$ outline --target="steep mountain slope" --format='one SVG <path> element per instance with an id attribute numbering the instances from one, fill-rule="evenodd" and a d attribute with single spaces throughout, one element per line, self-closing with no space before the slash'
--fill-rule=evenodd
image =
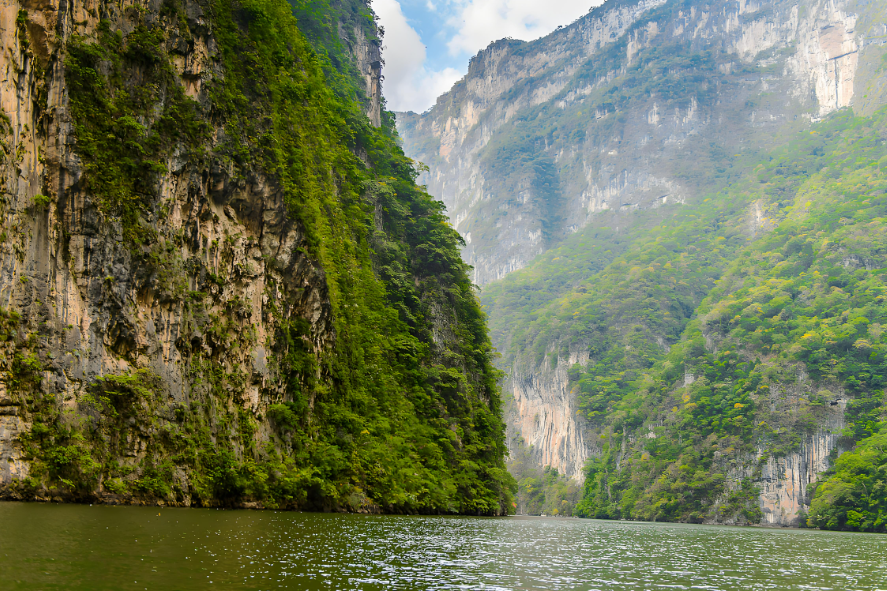
<path id="1" fill-rule="evenodd" d="M 814 484 L 838 454 L 860 441 L 873 453 L 880 448 L 865 442 L 885 425 L 887 357 L 884 329 L 887 291 L 887 112 L 887 108 L 866 119 L 844 112 L 829 117 L 750 170 L 744 179 L 694 205 L 658 209 L 658 224 L 644 226 L 644 213 L 635 213 L 634 240 L 627 248 L 593 227 L 579 232 L 529 266 L 484 290 L 495 340 L 506 343 L 505 364 L 512 369 L 510 419 L 517 427 L 512 445 L 521 457 L 521 443 L 532 444 L 539 463 L 555 465 L 569 475 L 575 467 L 558 455 L 570 440 L 549 440 L 558 418 L 547 415 L 537 388 L 542 379 L 560 384 L 560 417 L 571 417 L 585 458 L 586 496 L 577 511 L 596 517 L 799 524 L 814 495 Z M 869 530 L 887 526 L 875 466 L 848 484 L 848 474 L 838 472 L 839 485 L 826 485 L 810 516 L 817 525 L 867 524 Z M 837 517 L 829 503 L 844 507 Z"/>
<path id="2" fill-rule="evenodd" d="M 722 204 L 717 212 L 698 211 L 699 217 L 720 222 L 706 233 L 708 249 L 725 258 L 724 271 L 688 321 L 679 342 L 666 354 L 649 347 L 639 352 L 628 344 L 629 333 L 642 343 L 650 318 L 635 304 L 633 332 L 607 327 L 606 336 L 623 338 L 608 350 L 608 359 L 573 368 L 580 406 L 589 423 L 597 427 L 599 454 L 590 465 L 586 509 L 590 514 L 665 519 L 763 519 L 770 523 L 796 523 L 809 500 L 807 488 L 829 465 L 831 455 L 872 434 L 886 415 L 883 397 L 886 349 L 881 339 L 887 250 L 883 240 L 887 198 L 885 114 L 881 112 L 873 120 L 838 116 L 814 128 L 814 139 L 802 138 L 756 172 L 756 178 L 712 198 Z M 669 282 L 668 278 L 681 259 L 699 264 L 690 247 L 655 237 L 660 245 L 651 258 L 629 254 L 611 270 L 625 269 L 635 285 L 596 285 L 595 290 L 659 306 L 659 316 L 675 311 L 668 299 L 656 297 L 655 288 L 677 282 L 698 283 L 684 272 Z M 770 211 L 773 227 L 743 248 L 742 220 L 725 205 L 752 201 Z M 579 310 L 600 310 L 594 303 Z"/>
<path id="3" fill-rule="evenodd" d="M 567 234 L 595 221 L 597 212 L 653 208 L 668 203 L 683 203 L 735 177 L 735 155 L 767 149 L 785 135 L 836 109 L 852 105 L 861 113 L 870 113 L 886 100 L 887 84 L 879 69 L 887 35 L 884 4 L 876 1 L 768 0 L 761 2 L 714 0 L 636 0 L 607 2 L 584 17 L 542 39 L 529 43 L 508 39 L 496 42 L 473 58 L 467 74 L 425 114 L 398 113 L 398 123 L 407 154 L 429 165 L 432 171 L 420 179 L 443 200 L 468 244 L 463 253 L 475 270 L 474 281 L 481 286 L 519 268 Z"/>
<path id="4" fill-rule="evenodd" d="M 0 17 L 6 76 L 0 86 L 3 185 L 0 284 L 2 296 L 2 388 L 0 392 L 0 493 L 3 497 L 215 505 L 230 504 L 324 509 L 501 513 L 511 506 L 498 385 L 482 314 L 458 251 L 460 238 L 447 224 L 442 205 L 415 185 L 416 172 L 397 146 L 391 115 L 381 110 L 379 44 L 372 13 L 361 1 L 313 2 L 198 0 L 111 3 L 7 4 Z"/>
<path id="5" fill-rule="evenodd" d="M 468 77 L 426 114 L 401 116 L 407 153 L 432 164 L 427 182 L 453 209 L 480 283 L 512 273 L 484 288 L 483 297 L 507 379 L 509 444 L 522 467 L 526 454 L 587 485 L 579 513 L 604 517 L 795 524 L 803 520 L 817 481 L 839 453 L 876 432 L 883 418 L 883 355 L 877 294 L 881 284 L 884 132 L 885 62 L 883 2 L 827 3 L 609 3 L 545 39 L 528 44 L 502 41 L 477 56 Z M 871 498 L 857 478 L 852 494 L 842 484 L 844 511 L 833 523 L 877 523 L 877 513 L 847 521 L 855 499 Z M 841 339 L 827 337 L 813 351 L 810 337 L 843 325 Z M 611 40 L 592 47 L 567 41 L 603 34 Z M 817 510 L 816 524 L 828 523 L 835 515 L 820 502 Z M 726 310 L 733 314 L 712 325 L 709 318 Z M 467 225 L 488 223 L 479 235 Z"/>

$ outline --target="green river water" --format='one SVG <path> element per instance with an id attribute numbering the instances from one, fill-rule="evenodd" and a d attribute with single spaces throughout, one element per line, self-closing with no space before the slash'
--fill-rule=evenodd
<path id="1" fill-rule="evenodd" d="M 677 589 L 740 590 L 887 590 L 887 536 L 809 531 L 522 517 L 496 518 L 373 516 L 295 513 L 288 512 L 0 503 L 0 590 L 26 590 L 367 589 L 608 590 Z"/>

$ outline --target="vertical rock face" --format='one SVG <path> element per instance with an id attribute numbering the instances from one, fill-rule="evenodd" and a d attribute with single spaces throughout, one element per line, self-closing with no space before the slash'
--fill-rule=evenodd
<path id="1" fill-rule="evenodd" d="M 503 428 L 482 317 L 440 206 L 400 173 L 400 151 L 381 126 L 381 54 L 366 2 L 343 0 L 321 8 L 342 21 L 336 41 L 309 37 L 327 34 L 328 22 L 297 21 L 299 7 L 276 1 L 255 4 L 201 0 L 108 3 L 96 0 L 0 3 L 0 205 L 0 498 L 55 498 L 185 504 L 264 502 L 279 506 L 376 510 L 387 502 L 372 498 L 382 479 L 411 489 L 395 501 L 400 508 L 491 513 L 502 511 L 508 491 L 497 481 L 483 501 L 453 484 L 449 473 L 461 474 L 462 436 L 475 442 L 475 418 L 484 416 L 478 465 L 504 466 Z M 310 43 L 340 47 L 341 80 L 330 80 Z M 371 169 L 397 158 L 399 170 L 386 173 L 397 189 L 376 182 Z M 363 467 L 380 466 L 382 455 L 392 467 L 379 468 L 361 485 Z M 414 437 L 396 425 L 400 422 L 430 431 Z M 408 244 L 400 231 L 422 238 L 421 244 Z M 387 429 L 397 429 L 401 443 L 391 441 Z M 346 85 L 340 97 L 330 85 Z M 419 441 L 434 432 L 434 443 Z"/>
<path id="2" fill-rule="evenodd" d="M 29 426 L 18 416 L 20 411 L 19 405 L 6 391 L 4 383 L 0 392 L 0 487 L 15 480 L 20 480 L 28 477 L 29 472 L 28 465 L 22 458 L 23 454 L 18 438 L 29 430 Z"/>
<path id="3" fill-rule="evenodd" d="M 765 525 L 795 527 L 802 525 L 801 519 L 809 510 L 810 488 L 830 466 L 830 459 L 836 449 L 843 451 L 839 446 L 841 432 L 845 425 L 844 416 L 847 401 L 839 397 L 826 411 L 817 430 L 803 435 L 799 446 L 783 454 L 773 455 L 772 450 L 759 445 L 755 458 L 744 458 L 739 467 L 731 467 L 727 472 L 730 488 L 737 489 L 742 479 L 749 479 L 760 489 L 759 504 L 762 515 L 761 523 Z"/>
<path id="4" fill-rule="evenodd" d="M 380 42 L 376 40 L 368 40 L 360 28 L 355 26 L 353 34 L 357 42 L 353 50 L 356 60 L 358 69 L 363 78 L 365 88 L 368 101 L 366 112 L 367 116 L 375 127 L 381 127 L 381 102 L 382 98 L 381 83 L 381 73 L 382 59 Z"/>
<path id="5" fill-rule="evenodd" d="M 473 58 L 468 73 L 425 114 L 399 113 L 398 122 L 406 153 L 432 167 L 422 180 L 447 206 L 466 242 L 465 257 L 475 268 L 475 281 L 481 286 L 525 265 L 552 241 L 585 225 L 601 210 L 629 210 L 685 201 L 710 188 L 704 169 L 718 149 L 730 154 L 773 144 L 773 137 L 842 107 L 880 104 L 885 94 L 882 87 L 862 99 L 858 92 L 860 61 L 879 63 L 881 44 L 877 3 L 831 2 L 826 0 L 682 3 L 648 0 L 636 2 L 608 2 L 570 25 L 532 43 L 499 40 Z M 501 158 L 508 144 L 523 143 L 538 157 L 505 162 Z M 669 53 L 674 55 L 671 73 L 644 68 Z M 640 94 L 633 73 L 645 71 L 648 84 Z M 549 129 L 534 128 L 536 119 L 547 122 Z M 540 176 L 540 166 L 549 166 L 552 174 Z"/>
<path id="6" fill-rule="evenodd" d="M 769 525 L 788 526 L 804 525 L 800 522 L 801 512 L 809 509 L 808 489 L 830 465 L 829 454 L 836 447 L 840 432 L 821 431 L 813 435 L 806 437 L 799 450 L 792 452 L 781 458 L 769 458 L 761 470 L 761 476 L 756 482 L 761 491 L 760 495 L 761 509 L 763 513 L 762 523 Z"/>
<path id="7" fill-rule="evenodd" d="M 9 156 L 3 161 L 5 242 L 0 250 L 0 304 L 41 329 L 38 337 L 45 349 L 39 380 L 44 391 L 57 393 L 64 407 L 74 408 L 98 376 L 123 373 L 134 367 L 149 368 L 166 385 L 169 406 L 187 405 L 203 397 L 185 385 L 193 378 L 193 356 L 225 353 L 224 368 L 242 368 L 243 407 L 256 414 L 267 411 L 271 371 L 264 350 L 281 318 L 275 314 L 284 300 L 289 314 L 307 319 L 315 336 L 313 346 L 322 351 L 330 336 L 330 310 L 324 273 L 297 250 L 306 246 L 303 233 L 287 214 L 280 189 L 262 173 L 234 180 L 231 169 L 219 163 L 198 171 L 177 153 L 164 163 L 168 172 L 159 184 L 160 210 L 145 213 L 162 234 L 181 237 L 180 241 L 155 244 L 139 255 L 123 244 L 121 221 L 103 215 L 83 181 L 83 165 L 77 153 L 64 70 L 64 47 L 72 34 L 94 34 L 100 13 L 117 20 L 127 33 L 139 22 L 137 4 L 111 8 L 88 1 L 69 4 L 24 5 L 6 4 L 0 13 L 0 32 L 6 76 L 0 87 L 0 105 L 6 118 L 4 144 Z M 5 391 L 0 406 L 0 488 L 28 475 L 19 439 L 33 427 L 18 416 L 20 401 L 9 398 Z M 207 82 L 219 73 L 217 49 L 211 36 L 192 38 L 172 60 L 192 97 L 207 101 Z M 137 461 L 145 458 L 146 432 L 128 438 L 126 454 Z M 188 4 L 186 16 L 197 29 L 204 21 L 200 4 Z M 226 315 L 232 335 L 218 334 L 218 320 Z M 140 265 L 144 258 L 161 262 L 152 269 Z M 229 337 L 237 341 L 239 351 L 231 355 Z M 60 196 L 57 208 L 43 194 Z M 213 279 L 226 274 L 227 282 Z M 6 359 L 17 357 L 11 349 Z M 269 440 L 267 430 L 259 438 Z"/>
<path id="8" fill-rule="evenodd" d="M 569 359 L 558 359 L 556 368 L 546 361 L 539 370 L 531 365 L 523 369 L 520 363 L 515 363 L 506 384 L 506 389 L 513 398 L 512 419 L 509 423 L 509 440 L 519 436 L 525 445 L 532 447 L 533 456 L 540 465 L 556 468 L 560 473 L 579 481 L 583 478 L 582 468 L 590 452 L 585 441 L 584 425 L 576 419 L 576 400 L 573 392 L 569 391 L 568 367 L 576 363 L 587 363 L 589 353 L 582 351 L 570 355 Z"/>

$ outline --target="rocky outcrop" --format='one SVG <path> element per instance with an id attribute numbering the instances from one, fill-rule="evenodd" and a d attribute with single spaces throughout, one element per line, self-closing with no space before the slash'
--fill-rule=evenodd
<path id="1" fill-rule="evenodd" d="M 504 470 L 504 433 L 485 326 L 457 250 L 458 237 L 446 223 L 439 205 L 412 183 L 411 172 L 389 162 L 403 159 L 390 127 L 382 127 L 381 56 L 375 28 L 361 0 L 330 3 L 304 16 L 283 0 L 253 4 L 207 0 L 50 2 L 0 4 L 0 267 L 0 498 L 178 504 L 237 504 L 365 511 L 503 512 L 509 495 Z M 397 190 L 375 180 L 376 164 L 387 168 Z M 339 39 L 324 38 L 337 18 Z"/>
<path id="2" fill-rule="evenodd" d="M 529 446 L 533 458 L 541 465 L 554 467 L 562 474 L 581 482 L 584 477 L 582 470 L 590 452 L 585 440 L 585 427 L 577 418 L 576 397 L 569 387 L 569 378 L 567 368 L 577 363 L 583 364 L 588 362 L 588 351 L 577 351 L 566 358 L 559 358 L 555 367 L 546 361 L 538 369 L 529 364 L 525 368 L 521 362 L 516 362 L 506 382 L 506 390 L 512 397 L 509 427 L 509 442 L 519 438 L 523 444 Z"/>
<path id="3" fill-rule="evenodd" d="M 113 19 L 129 33 L 142 18 L 158 18 L 156 14 L 139 17 L 137 3 L 116 8 L 90 1 L 33 6 L 8 4 L 3 8 L 0 32 L 6 77 L 0 88 L 0 107 L 4 112 L 7 157 L 2 167 L 4 244 L 0 250 L 0 305 L 21 315 L 20 331 L 31 331 L 38 343 L 29 353 L 8 351 L 7 360 L 31 353 L 41 369 L 33 378 L 41 391 L 73 410 L 97 378 L 143 368 L 160 376 L 167 410 L 212 403 L 209 389 L 192 387 L 196 371 L 195 358 L 214 360 L 229 380 L 238 375 L 243 381 L 231 404 L 238 404 L 255 416 L 265 413 L 274 399 L 266 350 L 284 314 L 309 320 L 317 350 L 322 350 L 331 336 L 330 309 L 324 273 L 298 250 L 306 247 L 304 232 L 290 218 L 276 182 L 261 174 L 235 180 L 220 162 L 199 168 L 175 152 L 164 164 L 168 172 L 159 184 L 159 210 L 146 213 L 146 222 L 167 239 L 136 253 L 124 243 L 122 222 L 103 213 L 83 180 L 84 168 L 77 153 L 63 61 L 64 48 L 71 35 L 93 33 L 100 14 Z M 10 398 L 3 384 L 4 398 L 0 400 L 0 489 L 28 476 L 20 439 L 30 428 L 18 415 L 21 401 Z M 219 73 L 217 49 L 210 35 L 198 36 L 172 60 L 195 99 L 205 102 L 211 78 Z M 150 432 L 137 431 L 126 440 L 128 463 L 137 467 L 146 457 Z M 197 30 L 203 22 L 201 6 L 188 3 L 186 15 Z M 17 379 L 15 367 L 5 366 L 4 381 Z M 259 439 L 268 442 L 268 424 L 260 428 Z M 186 479 L 177 482 L 185 492 L 190 488 Z"/>
<path id="4" fill-rule="evenodd" d="M 475 280 L 480 286 L 520 268 L 558 238 L 587 224 L 602 210 L 629 211 L 689 200 L 724 181 L 713 169 L 730 167 L 730 155 L 771 145 L 773 137 L 845 106 L 870 109 L 884 101 L 883 74 L 870 65 L 859 78 L 860 63 L 879 63 L 883 50 L 877 3 L 806 0 L 800 4 L 779 0 L 756 2 L 696 2 L 689 6 L 663 0 L 645 0 L 637 2 L 608 2 L 572 24 L 530 44 L 506 39 L 493 44 L 472 59 L 468 74 L 428 112 L 397 114 L 406 153 L 432 167 L 421 179 L 447 206 L 466 242 L 465 257 L 475 268 Z M 508 145 L 533 142 L 526 150 L 544 155 L 558 183 L 538 181 L 539 157 L 498 163 Z M 649 66 L 673 53 L 669 73 Z M 644 85 L 642 94 L 631 91 Z"/>
<path id="5" fill-rule="evenodd" d="M 803 526 L 800 520 L 807 514 L 811 499 L 810 488 L 830 466 L 832 460 L 842 449 L 841 434 L 845 426 L 846 396 L 842 393 L 816 407 L 814 412 L 805 404 L 815 391 L 824 392 L 820 384 L 811 383 L 802 370 L 799 375 L 799 383 L 784 389 L 778 388 L 766 398 L 759 400 L 761 406 L 770 408 L 770 413 L 764 419 L 781 424 L 777 427 L 777 431 L 798 433 L 799 445 L 788 447 L 776 445 L 775 441 L 758 443 L 756 453 L 741 457 L 729 457 L 720 453 L 715 454 L 716 469 L 726 474 L 726 488 L 728 492 L 739 490 L 744 479 L 759 489 L 758 502 L 761 513 L 761 524 L 769 526 L 794 527 Z M 798 415 L 802 409 L 811 416 L 815 413 L 816 429 L 791 424 L 792 417 Z"/>
<path id="6" fill-rule="evenodd" d="M 778 458 L 769 457 L 761 469 L 761 475 L 756 483 L 760 490 L 760 504 L 763 515 L 762 523 L 768 525 L 797 527 L 805 524 L 800 523 L 801 516 L 808 511 L 810 498 L 808 490 L 830 466 L 830 454 L 837 445 L 841 433 L 823 430 L 806 437 L 800 449 Z M 760 449 L 761 454 L 766 452 Z"/>
<path id="7" fill-rule="evenodd" d="M 376 39 L 368 40 L 362 29 L 358 27 L 353 27 L 353 38 L 357 41 L 351 49 L 355 57 L 356 65 L 363 79 L 365 93 L 367 98 L 366 113 L 372 125 L 376 127 L 381 127 L 381 110 L 382 92 L 381 88 L 382 72 L 381 42 Z M 340 32 L 340 37 L 347 37 Z"/>
<path id="8" fill-rule="evenodd" d="M 23 453 L 19 441 L 19 437 L 30 430 L 30 425 L 24 422 L 20 416 L 20 404 L 7 393 L 4 384 L 0 393 L 0 486 L 8 484 L 15 480 L 21 480 L 28 477 L 29 469 L 28 463 L 23 460 Z"/>

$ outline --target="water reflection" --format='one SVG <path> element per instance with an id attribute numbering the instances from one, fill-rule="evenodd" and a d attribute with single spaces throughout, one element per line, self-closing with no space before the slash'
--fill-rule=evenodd
<path id="1" fill-rule="evenodd" d="M 0 589 L 134 589 L 169 590 L 216 589 L 445 589 L 634 590 L 638 589 L 783 590 L 887 590 L 887 536 L 804 531 L 530 518 L 499 519 L 302 514 L 294 513 L 0 503 Z"/>

